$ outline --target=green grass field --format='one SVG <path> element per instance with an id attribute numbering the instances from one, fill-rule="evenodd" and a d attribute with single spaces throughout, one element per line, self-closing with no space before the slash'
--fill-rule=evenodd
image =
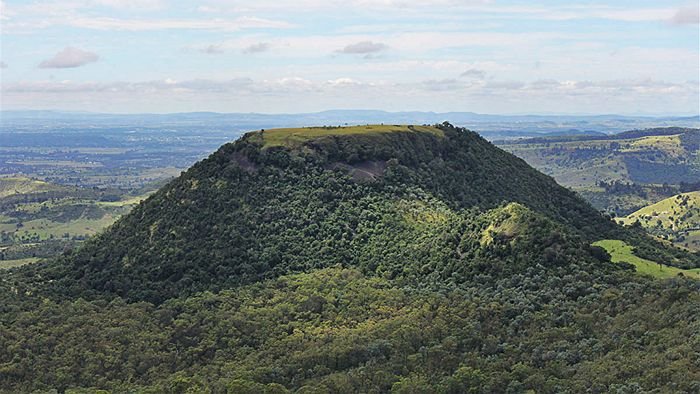
<path id="1" fill-rule="evenodd" d="M 134 206 L 138 204 L 149 196 L 152 192 L 143 195 L 128 197 L 118 201 L 102 202 L 96 202 L 97 205 L 108 207 L 115 207 Z"/>
<path id="2" fill-rule="evenodd" d="M 425 132 L 440 136 L 444 135 L 442 131 L 434 127 L 426 126 L 390 125 L 368 125 L 364 126 L 332 127 L 285 128 L 265 130 L 261 132 L 265 148 L 277 146 L 295 146 L 308 140 L 324 136 L 351 135 L 379 134 L 397 132 Z"/>
<path id="3" fill-rule="evenodd" d="M 674 157 L 680 157 L 686 152 L 681 143 L 680 135 L 670 135 L 668 136 L 651 136 L 627 140 L 619 140 L 630 145 L 620 151 L 625 152 L 635 152 L 657 150 L 661 150 L 669 154 Z"/>
<path id="4" fill-rule="evenodd" d="M 81 237 L 88 237 L 93 235 L 113 223 L 118 219 L 118 215 L 107 214 L 98 219 L 92 219 L 80 218 L 64 223 L 43 219 L 30 220 L 23 223 L 23 227 L 18 229 L 15 223 L 4 223 L 0 224 L 0 231 L 12 232 L 21 238 L 31 239 L 35 234 L 39 240 L 46 240 L 52 238 L 60 238 L 67 234 L 72 237 L 76 236 Z"/>
<path id="5" fill-rule="evenodd" d="M 21 177 L 7 177 L 5 178 L 0 178 L 0 198 L 1 198 L 17 194 L 23 194 L 44 192 L 64 190 L 70 188 L 63 186 L 57 185 L 42 181 Z"/>
<path id="6" fill-rule="evenodd" d="M 25 259 L 7 260 L 0 260 L 0 269 L 7 269 L 24 265 L 33 263 L 38 261 L 41 259 L 35 258 L 23 258 Z"/>
<path id="7" fill-rule="evenodd" d="M 644 275 L 648 275 L 656 278 L 663 279 L 676 277 L 680 273 L 687 277 L 700 280 L 700 269 L 686 270 L 660 264 L 634 255 L 632 247 L 623 241 L 617 240 L 601 240 L 592 244 L 603 248 L 611 255 L 611 259 L 614 263 L 625 262 L 635 266 L 637 273 Z"/>

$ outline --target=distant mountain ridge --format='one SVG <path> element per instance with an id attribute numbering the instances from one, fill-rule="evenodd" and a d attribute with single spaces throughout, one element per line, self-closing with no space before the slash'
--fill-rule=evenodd
<path id="1" fill-rule="evenodd" d="M 640 138 L 654 136 L 668 136 L 685 134 L 688 135 L 694 135 L 700 133 L 700 128 L 682 127 L 655 127 L 653 128 L 639 129 L 629 130 L 613 134 L 608 134 L 597 132 L 578 132 L 574 131 L 560 134 L 554 133 L 539 137 L 523 138 L 518 140 L 504 141 L 493 141 L 497 144 L 525 144 L 542 143 L 598 141 L 610 141 Z"/>

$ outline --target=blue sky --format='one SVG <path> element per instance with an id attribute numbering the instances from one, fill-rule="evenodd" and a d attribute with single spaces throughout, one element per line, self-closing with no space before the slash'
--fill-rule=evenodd
<path id="1" fill-rule="evenodd" d="M 613 1 L 351 0 L 256 0 L 210 0 L 198 2 L 161 0 L 1 0 L 0 5 L 1 41 L 0 61 L 2 109 L 53 109 L 110 112 L 169 112 L 200 111 L 277 113 L 284 112 L 309 112 L 330 109 L 363 109 L 443 111 L 470 111 L 484 113 L 545 113 L 698 114 L 700 71 L 698 1 Z"/>

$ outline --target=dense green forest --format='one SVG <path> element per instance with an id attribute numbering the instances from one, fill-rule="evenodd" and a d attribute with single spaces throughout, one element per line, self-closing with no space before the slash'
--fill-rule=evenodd
<path id="1" fill-rule="evenodd" d="M 469 131 L 446 124 L 435 126 L 368 126 L 364 128 L 319 128 L 253 132 L 219 150 L 155 193 L 101 234 L 56 259 L 10 270 L 0 280 L 0 392 L 62 391 L 283 393 L 370 392 L 422 393 L 619 392 L 696 392 L 700 389 L 699 282 L 683 277 L 659 280 L 636 273 L 632 264 L 613 263 L 605 250 L 590 244 L 601 239 L 625 240 L 639 256 L 659 263 L 694 269 L 700 267 L 698 256 L 649 239 L 641 228 L 622 228 L 545 175 Z"/>

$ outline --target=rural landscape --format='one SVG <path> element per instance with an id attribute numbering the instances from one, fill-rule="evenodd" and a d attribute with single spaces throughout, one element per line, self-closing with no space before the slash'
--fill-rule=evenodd
<path id="1" fill-rule="evenodd" d="M 0 394 L 700 394 L 700 9 L 696 1 L 556 0 L 201 0 L 0 0 Z"/>
<path id="2" fill-rule="evenodd" d="M 700 187 L 700 129 L 671 127 L 656 129 L 634 130 L 611 135 L 581 136 L 555 136 L 504 141 L 495 141 L 498 146 L 522 158 L 539 170 L 553 177 L 557 182 L 574 190 L 596 208 L 613 216 L 621 224 L 631 226 L 637 224 L 647 229 L 651 234 L 672 242 L 681 247 L 698 250 L 696 201 Z"/>

